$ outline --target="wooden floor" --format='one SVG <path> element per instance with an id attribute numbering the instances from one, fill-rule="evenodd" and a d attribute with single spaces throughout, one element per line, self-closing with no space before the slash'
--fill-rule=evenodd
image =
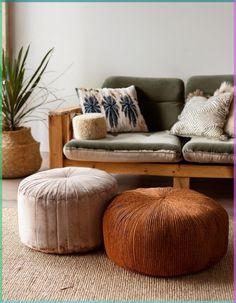
<path id="1" fill-rule="evenodd" d="M 215 199 L 223 205 L 229 214 L 233 215 L 233 179 L 191 179 L 191 188 L 198 191 L 203 193 Z M 172 179 L 167 177 L 150 176 L 128 175 L 115 175 L 118 182 L 120 191 L 141 187 L 157 187 L 172 186 Z M 17 190 L 21 179 L 10 179 L 8 180 L 3 180 L 3 207 L 17 207 Z M 42 154 L 43 159 L 42 170 L 48 169 L 48 156 L 47 152 Z"/>

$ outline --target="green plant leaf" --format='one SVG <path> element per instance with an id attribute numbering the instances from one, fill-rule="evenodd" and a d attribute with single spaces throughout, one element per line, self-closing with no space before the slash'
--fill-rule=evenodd
<path id="1" fill-rule="evenodd" d="M 20 49 L 17 60 L 17 70 L 19 74 L 24 68 L 26 59 L 28 55 L 29 49 L 29 45 L 28 47 L 22 60 L 23 48 L 23 47 Z"/>
<path id="2" fill-rule="evenodd" d="M 22 124 L 24 119 L 29 116 L 33 117 L 32 116 L 32 112 L 47 102 L 47 98 L 43 99 L 43 101 L 36 103 L 34 99 L 31 97 L 36 88 L 40 90 L 43 88 L 39 88 L 39 84 L 44 73 L 49 63 L 51 55 L 53 49 L 50 49 L 43 58 L 38 66 L 32 76 L 25 80 L 25 67 L 26 61 L 28 57 L 30 46 L 28 46 L 25 52 L 22 46 L 15 59 L 11 57 L 7 57 L 3 50 L 2 57 L 2 113 L 10 129 L 13 130 Z"/>
<path id="3" fill-rule="evenodd" d="M 22 92 L 21 94 L 23 95 L 28 89 L 29 87 L 33 82 L 36 77 L 42 76 L 42 75 L 46 68 L 48 64 L 50 59 L 50 57 L 48 61 L 46 61 L 47 59 L 53 50 L 53 48 L 49 50 L 42 60 L 40 64 L 33 75 L 32 76 L 29 80 Z M 44 65 L 45 64 L 45 68 L 42 68 Z M 46 62 L 46 64 L 44 63 Z"/>

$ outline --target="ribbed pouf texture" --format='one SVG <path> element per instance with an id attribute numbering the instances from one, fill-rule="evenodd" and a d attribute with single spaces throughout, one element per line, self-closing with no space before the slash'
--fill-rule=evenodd
<path id="1" fill-rule="evenodd" d="M 90 139 L 100 139 L 105 138 L 107 133 L 107 129 L 105 117 L 103 114 L 99 113 L 88 113 L 86 114 L 78 115 L 74 117 L 72 121 L 73 125 L 74 137 L 77 139 L 85 139 L 83 140 Z"/>
<path id="2" fill-rule="evenodd" d="M 105 249 L 107 254 L 115 263 L 124 268 L 143 274 L 155 276 L 173 276 L 198 272 L 218 262 L 227 253 L 228 237 L 228 216 L 226 211 L 216 202 L 212 199 L 204 195 L 194 191 L 185 189 L 163 188 L 154 188 L 144 189 L 131 190 L 116 196 L 105 212 L 103 222 L 103 229 Z"/>
<path id="3" fill-rule="evenodd" d="M 37 173 L 23 180 L 20 184 L 18 191 L 18 210 L 19 232 L 22 243 L 34 249 L 49 253 L 57 253 L 61 254 L 68 253 L 84 252 L 100 246 L 103 242 L 102 231 L 102 219 L 104 211 L 111 200 L 117 193 L 117 182 L 112 176 L 105 172 L 96 169 L 86 168 L 74 168 L 59 168 Z"/>

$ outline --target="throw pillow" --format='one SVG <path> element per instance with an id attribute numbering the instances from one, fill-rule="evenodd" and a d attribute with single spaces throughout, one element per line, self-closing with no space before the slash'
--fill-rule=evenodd
<path id="1" fill-rule="evenodd" d="M 224 126 L 229 109 L 232 98 L 232 93 L 224 93 L 216 96 L 213 96 L 208 99 L 204 97 L 200 96 L 195 96 L 187 102 L 183 110 L 178 119 L 179 119 L 172 127 L 170 132 L 176 135 L 185 137 L 202 136 L 212 138 L 218 138 L 222 140 L 227 139 L 227 136 L 224 135 Z"/>
<path id="2" fill-rule="evenodd" d="M 204 92 L 199 89 L 198 89 L 193 92 L 188 94 L 186 100 L 186 102 L 190 100 L 191 99 L 193 98 L 191 97 L 197 96 L 209 98 L 210 96 L 211 95 L 206 95 Z"/>
<path id="3" fill-rule="evenodd" d="M 144 132 L 148 131 L 145 121 L 141 113 L 137 100 L 137 94 L 134 86 L 131 86 L 127 88 L 110 89 L 112 88 L 94 89 L 87 89 L 83 88 L 77 89 L 78 96 L 83 113 L 103 113 L 106 118 L 107 128 L 108 132 Z"/>
<path id="4" fill-rule="evenodd" d="M 204 92 L 199 89 L 198 89 L 193 92 L 188 94 L 187 96 L 186 103 L 188 101 L 195 96 L 199 96 L 204 97 Z"/>
<path id="5" fill-rule="evenodd" d="M 230 83 L 224 82 L 223 82 L 220 87 L 220 88 L 215 91 L 214 95 L 216 96 L 220 94 L 228 92 L 232 94 L 232 99 L 230 107 L 229 112 L 224 128 L 225 133 L 229 136 L 232 137 L 234 137 L 234 97 L 234 88 Z"/>

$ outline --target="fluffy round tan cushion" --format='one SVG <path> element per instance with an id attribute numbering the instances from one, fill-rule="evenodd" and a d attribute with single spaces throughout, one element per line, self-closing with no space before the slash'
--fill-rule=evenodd
<path id="1" fill-rule="evenodd" d="M 85 114 L 79 115 L 74 117 L 72 123 L 73 124 L 74 136 L 77 139 L 98 139 L 105 138 L 107 133 L 106 121 L 104 116 L 103 114 L 95 113 L 88 113 L 90 114 Z"/>
<path id="2" fill-rule="evenodd" d="M 212 199 L 204 195 L 194 191 L 185 189 L 161 188 L 156 188 L 142 189 L 142 188 L 121 193 L 114 199 L 105 212 L 103 222 L 103 229 L 105 249 L 109 257 L 117 264 L 127 269 L 144 274 L 155 276 L 172 276 L 193 273 L 204 269 L 219 261 L 225 254 L 227 250 L 228 238 L 228 216 L 226 211 L 216 202 Z"/>
<path id="3" fill-rule="evenodd" d="M 82 252 L 90 250 L 99 246 L 103 243 L 102 230 L 102 219 L 105 208 L 117 192 L 117 183 L 114 177 L 105 172 L 96 169 L 86 168 L 60 168 L 37 173 L 23 180 L 20 184 L 18 192 L 18 208 L 19 232 L 21 241 L 26 245 L 34 249 L 49 253 L 56 253 L 61 254 Z"/>

